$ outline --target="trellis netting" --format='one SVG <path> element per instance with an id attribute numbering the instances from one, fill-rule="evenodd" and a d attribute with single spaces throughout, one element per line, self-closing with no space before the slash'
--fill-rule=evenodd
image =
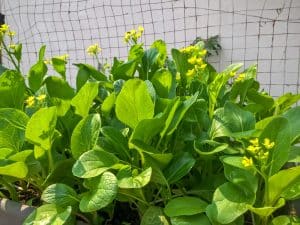
<path id="1" fill-rule="evenodd" d="M 38 0 L 1 0 L 0 10 L 5 17 L 5 21 L 17 32 L 16 40 L 24 44 L 24 51 L 22 69 L 26 75 L 30 65 L 35 62 L 39 48 L 43 44 L 47 44 L 47 57 L 68 53 L 70 57 L 68 65 L 68 79 L 74 84 L 77 69 L 71 64 L 77 62 L 96 63 L 91 57 L 87 55 L 85 49 L 91 44 L 98 43 L 102 46 L 101 61 L 110 61 L 115 56 L 125 58 L 129 49 L 123 41 L 124 32 L 141 25 L 146 29 L 142 39 L 147 47 L 156 39 L 164 39 L 170 48 L 188 45 L 198 37 L 207 38 L 218 34 L 222 50 L 219 55 L 210 58 L 210 62 L 214 64 L 219 71 L 232 62 L 242 62 L 246 66 L 258 63 L 258 80 L 262 83 L 262 87 L 273 96 L 278 96 L 287 92 L 300 93 L 300 0 L 294 0 Z"/>

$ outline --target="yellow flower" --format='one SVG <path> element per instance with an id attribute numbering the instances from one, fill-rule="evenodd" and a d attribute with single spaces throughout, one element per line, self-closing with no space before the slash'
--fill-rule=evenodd
<path id="1" fill-rule="evenodd" d="M 191 77 L 193 77 L 194 76 L 196 72 L 195 69 L 191 69 L 187 71 L 186 76 Z"/>
<path id="2" fill-rule="evenodd" d="M 16 48 L 16 45 L 15 44 L 11 44 L 7 46 L 9 47 L 8 48 L 12 49 L 13 50 L 17 49 Z"/>
<path id="3" fill-rule="evenodd" d="M 259 142 L 258 138 L 253 138 L 255 139 L 251 139 L 249 142 L 254 146 L 259 146 Z"/>
<path id="4" fill-rule="evenodd" d="M 244 167 L 249 167 L 253 165 L 253 161 L 251 157 L 249 158 L 245 156 L 244 156 L 242 160 L 242 163 Z"/>
<path id="5" fill-rule="evenodd" d="M 6 33 L 9 29 L 9 25 L 5 24 L 2 24 L 0 28 L 0 30 L 2 33 Z"/>
<path id="6" fill-rule="evenodd" d="M 47 59 L 43 61 L 45 62 L 43 63 L 48 64 L 52 64 L 52 63 L 51 59 Z"/>
<path id="7" fill-rule="evenodd" d="M 200 67 L 201 69 L 205 69 L 207 66 L 207 64 L 202 64 Z"/>
<path id="8" fill-rule="evenodd" d="M 69 57 L 69 55 L 67 54 L 66 54 L 59 56 L 55 56 L 54 58 L 60 59 L 66 61 Z"/>
<path id="9" fill-rule="evenodd" d="M 245 73 L 241 73 L 235 80 L 237 82 L 243 81 L 245 79 L 246 75 Z"/>
<path id="10" fill-rule="evenodd" d="M 16 32 L 15 31 L 11 31 L 11 29 L 8 33 L 8 36 L 12 38 L 14 35 L 15 37 Z"/>
<path id="11" fill-rule="evenodd" d="M 93 45 L 91 45 L 89 46 L 86 51 L 87 51 L 88 54 L 92 56 L 95 55 L 96 55 L 101 52 L 102 49 L 100 47 L 97 43 Z"/>
<path id="12" fill-rule="evenodd" d="M 236 73 L 232 71 L 231 71 L 229 75 L 232 77 L 235 76 Z"/>
<path id="13" fill-rule="evenodd" d="M 35 101 L 35 97 L 33 96 L 28 97 L 25 101 L 25 103 L 28 105 L 25 107 L 32 107 L 34 105 Z"/>
<path id="14" fill-rule="evenodd" d="M 196 61 L 197 64 L 200 65 L 204 62 L 203 61 L 202 58 L 198 58 Z"/>
<path id="15" fill-rule="evenodd" d="M 247 150 L 252 153 L 255 154 L 260 150 L 260 147 L 251 145 L 247 147 Z"/>
<path id="16" fill-rule="evenodd" d="M 138 26 L 138 30 L 142 33 L 144 32 L 144 27 L 142 26 Z"/>
<path id="17" fill-rule="evenodd" d="M 265 138 L 263 144 L 266 149 L 272 149 L 274 147 L 275 143 L 270 141 L 270 139 L 269 138 Z"/>
<path id="18" fill-rule="evenodd" d="M 207 50 L 206 49 L 202 49 L 204 50 L 200 51 L 200 53 L 199 53 L 201 57 L 205 56 L 207 54 Z"/>
<path id="19" fill-rule="evenodd" d="M 176 80 L 180 80 L 181 78 L 180 73 L 178 71 L 176 74 Z"/>
<path id="20" fill-rule="evenodd" d="M 46 95 L 44 94 L 40 95 L 37 97 L 37 99 L 38 101 L 42 101 L 46 99 Z"/>
<path id="21" fill-rule="evenodd" d="M 196 56 L 192 56 L 192 57 L 188 59 L 188 62 L 193 65 L 196 64 L 197 60 Z"/>

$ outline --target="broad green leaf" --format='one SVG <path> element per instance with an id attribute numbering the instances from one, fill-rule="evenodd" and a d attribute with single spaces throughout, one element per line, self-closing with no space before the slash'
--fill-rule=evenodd
<path id="1" fill-rule="evenodd" d="M 185 78 L 187 70 L 190 69 L 189 64 L 187 60 L 188 59 L 186 55 L 182 53 L 177 49 L 172 49 L 171 51 L 172 57 L 176 65 L 176 68 L 179 73 L 180 73 L 181 77 L 183 77 Z"/>
<path id="2" fill-rule="evenodd" d="M 184 197 L 178 197 L 173 199 L 168 202 L 164 209 L 164 213 L 168 216 L 170 217 L 185 216 L 198 214 L 204 212 L 208 204 L 206 202 L 199 198 L 195 197 L 186 196 Z"/>
<path id="3" fill-rule="evenodd" d="M 152 171 L 151 166 L 140 173 L 135 169 L 131 170 L 133 169 L 129 166 L 123 166 L 119 171 L 117 175 L 118 182 L 118 186 L 121 188 L 141 188 L 145 186 L 150 182 Z"/>
<path id="4" fill-rule="evenodd" d="M 288 169 L 282 170 L 270 177 L 268 181 L 268 185 L 269 189 L 268 194 L 268 202 L 271 206 L 272 205 L 279 200 L 278 199 L 282 196 L 289 197 L 287 194 L 289 191 L 293 191 L 290 189 L 294 188 L 293 184 L 299 183 L 300 179 L 300 166 L 296 166 L 298 167 L 293 167 Z"/>
<path id="5" fill-rule="evenodd" d="M 26 139 L 27 139 L 32 143 L 39 146 L 44 149 L 46 150 L 50 150 L 52 145 L 53 137 L 55 129 L 57 117 L 56 107 L 51 107 L 47 108 L 42 108 L 35 112 L 30 119 L 27 124 L 25 134 Z"/>
<path id="6" fill-rule="evenodd" d="M 232 74 L 233 74 L 239 70 L 242 66 L 242 64 L 238 63 L 237 64 L 233 64 L 229 66 L 222 72 L 216 76 L 212 82 L 208 85 L 209 101 L 209 115 L 212 119 L 215 108 L 216 103 L 222 88 L 224 87 L 224 86 L 232 76 Z"/>
<path id="7" fill-rule="evenodd" d="M 289 160 L 288 162 L 300 163 L 300 146 L 298 146 L 294 145 L 296 146 L 291 146 L 289 153 Z"/>
<path id="8" fill-rule="evenodd" d="M 144 81 L 137 79 L 133 79 L 127 81 L 124 85 L 116 100 L 116 115 L 120 121 L 134 129 L 141 120 L 146 119 L 151 119 L 154 114 L 154 105 L 148 92 L 147 86 Z"/>
<path id="9" fill-rule="evenodd" d="M 211 129 L 210 130 L 210 134 L 211 138 L 213 138 L 223 136 L 236 136 L 236 133 L 247 134 L 248 131 L 254 130 L 255 126 L 255 119 L 254 115 L 250 112 L 244 110 L 235 104 L 227 101 L 224 107 L 224 110 L 219 110 L 215 113 L 214 118 Z"/>
<path id="10" fill-rule="evenodd" d="M 51 203 L 57 205 L 61 207 L 65 207 L 72 206 L 78 204 L 79 204 L 79 200 L 75 191 L 75 190 L 68 186 L 64 184 L 60 183 L 56 183 L 49 186 L 44 190 L 42 194 L 41 199 L 47 203 Z"/>
<path id="11" fill-rule="evenodd" d="M 20 178 L 22 179 L 26 177 L 28 173 L 28 169 L 26 163 L 24 162 L 16 162 L 9 160 L 2 159 L 4 160 L 0 160 L 0 175 L 4 175 L 13 177 Z"/>
<path id="12" fill-rule="evenodd" d="M 171 224 L 174 225 L 211 225 L 211 224 L 208 218 L 205 214 L 195 214 L 197 215 L 188 216 L 184 216 L 172 217 L 171 220 Z"/>
<path id="13" fill-rule="evenodd" d="M 77 159 L 79 158 L 81 154 L 89 150 L 93 149 L 97 142 L 100 131 L 101 125 L 101 119 L 99 114 L 90 114 L 79 122 L 74 129 L 71 138 L 71 150 L 74 158 Z"/>
<path id="14" fill-rule="evenodd" d="M 70 102 L 72 101 L 59 98 L 54 98 L 53 96 L 50 100 L 52 105 L 56 106 L 57 110 L 57 115 L 59 116 L 63 116 L 67 113 L 70 108 Z"/>
<path id="15" fill-rule="evenodd" d="M 0 105 L 1 108 L 12 108 L 23 109 L 24 102 L 25 96 L 25 87 L 26 89 L 25 82 L 23 76 L 16 71 L 12 70 L 6 70 L 0 77 L 0 94 L 1 98 Z"/>
<path id="16" fill-rule="evenodd" d="M 135 60 L 129 60 L 126 62 L 120 62 L 119 60 L 117 64 L 115 64 L 116 60 L 114 60 L 114 64 L 112 68 L 111 73 L 113 76 L 114 80 L 118 80 L 120 79 L 127 80 L 133 78 L 136 70 L 137 65 L 137 61 Z"/>
<path id="17" fill-rule="evenodd" d="M 151 81 L 153 84 L 158 95 L 162 98 L 168 98 L 172 97 L 174 90 L 171 89 L 174 88 L 173 83 L 173 79 L 172 75 L 170 71 L 166 69 L 159 69 L 161 70 L 157 70 L 155 74 L 153 76 L 151 80 Z"/>
<path id="18" fill-rule="evenodd" d="M 158 49 L 154 48 L 150 48 L 145 51 L 143 56 L 142 59 L 142 64 L 143 74 L 140 74 L 140 77 L 144 80 L 151 80 L 152 75 L 153 75 L 152 73 L 156 71 L 153 68 L 153 67 L 156 63 L 159 55 L 159 53 Z"/>
<path id="19" fill-rule="evenodd" d="M 45 83 L 47 88 L 47 91 L 50 97 L 58 98 L 62 99 L 69 100 L 73 98 L 75 94 L 73 88 L 68 84 L 69 83 L 60 77 L 50 76 L 45 79 Z"/>
<path id="20" fill-rule="evenodd" d="M 88 81 L 90 77 L 90 74 L 87 70 L 83 68 L 79 68 L 76 78 L 76 88 L 78 92 L 84 84 Z"/>
<path id="21" fill-rule="evenodd" d="M 1 64 L 0 65 L 0 75 L 1 75 L 7 70 L 9 69 L 5 67 Z"/>
<path id="22" fill-rule="evenodd" d="M 25 129 L 29 118 L 25 113 L 20 110 L 12 108 L 1 108 L 0 111 L 0 148 L 10 148 L 16 151 L 17 151 L 21 150 L 25 140 Z"/>
<path id="23" fill-rule="evenodd" d="M 96 80 L 99 81 L 107 81 L 107 77 L 103 73 L 92 66 L 88 64 L 84 64 L 81 63 L 77 64 L 73 64 L 79 68 L 79 70 L 83 70 L 85 71 Z M 78 87 L 80 86 L 84 84 L 84 79 L 81 84 L 78 86 L 77 85 L 77 90 L 81 89 L 79 88 Z"/>
<path id="24" fill-rule="evenodd" d="M 172 118 L 172 113 L 170 113 L 168 118 L 167 119 L 165 127 L 167 127 L 166 135 L 171 135 L 177 128 L 179 124 L 182 120 L 184 117 L 186 113 L 190 108 L 196 101 L 198 96 L 198 92 L 192 96 L 187 98 L 185 101 L 181 102 L 181 103 L 178 108 L 175 108 L 176 111 L 175 112 Z M 162 131 L 161 134 L 162 135 L 164 131 Z M 171 119 L 171 123 L 170 121 L 169 119 Z"/>
<path id="25" fill-rule="evenodd" d="M 118 188 L 117 179 L 112 173 L 108 172 L 104 172 L 101 176 L 89 179 L 84 182 L 85 186 L 90 190 L 82 195 L 82 199 L 81 199 L 79 207 L 82 212 L 92 212 L 100 209 L 105 207 L 111 203 L 115 198 L 116 197 Z"/>
<path id="26" fill-rule="evenodd" d="M 278 115 L 280 115 L 289 109 L 289 108 L 300 100 L 300 94 L 297 94 L 287 93 L 281 96 L 277 99 L 276 100 L 274 106 L 275 104 L 275 113 Z"/>
<path id="27" fill-rule="evenodd" d="M 44 45 L 40 48 L 39 53 L 39 59 L 37 63 L 31 67 L 28 73 L 28 79 L 29 87 L 35 92 L 42 86 L 43 82 L 43 80 L 46 74 L 48 69 L 45 63 L 44 62 L 44 55 L 46 47 L 46 45 Z"/>
<path id="28" fill-rule="evenodd" d="M 118 158 L 114 155 L 105 151 L 98 149 L 94 150 L 91 150 L 86 152 L 81 155 L 74 165 L 72 171 L 74 176 L 76 176 L 82 178 L 88 178 L 95 177 L 110 169 L 116 164 L 119 162 Z"/>
<path id="29" fill-rule="evenodd" d="M 159 134 L 162 130 L 163 129 L 165 120 L 164 117 L 157 117 L 159 118 L 145 119 L 143 120 L 138 123 L 133 132 L 131 138 L 131 140 L 139 140 L 149 145 L 152 139 L 152 138 Z"/>
<path id="30" fill-rule="evenodd" d="M 42 225 L 40 224 L 47 225 L 62 225 L 67 224 L 67 222 L 71 215 L 72 210 L 71 206 L 65 207 L 67 208 L 62 208 L 56 205 L 52 204 L 47 204 L 41 206 L 35 210 L 27 217 L 23 223 L 23 225 Z"/>
<path id="31" fill-rule="evenodd" d="M 194 148 L 198 154 L 203 155 L 213 155 L 223 151 L 227 149 L 228 148 L 228 144 L 224 143 L 220 143 L 215 141 L 209 140 L 205 140 L 203 141 L 195 141 L 194 144 Z"/>
<path id="32" fill-rule="evenodd" d="M 143 216 L 142 215 L 141 224 L 139 225 L 169 225 L 169 223 L 164 214 L 162 208 L 155 206 L 150 206 L 145 212 Z"/>
<path id="33" fill-rule="evenodd" d="M 286 111 L 283 115 L 283 117 L 287 119 L 291 128 L 291 141 L 292 143 L 297 140 L 300 136 L 300 106 L 298 106 Z"/>
<path id="34" fill-rule="evenodd" d="M 281 215 L 279 216 L 274 218 L 271 223 L 270 225 L 299 225 L 300 223 L 300 219 L 295 217 L 285 215 Z"/>
<path id="35" fill-rule="evenodd" d="M 167 58 L 167 48 L 166 43 L 162 40 L 156 40 L 156 42 L 155 40 L 151 46 L 151 48 L 156 48 L 158 51 L 157 63 L 158 63 L 160 67 L 164 66 L 166 58 Z"/>
<path id="36" fill-rule="evenodd" d="M 190 153 L 186 152 L 182 152 L 180 153 L 174 157 L 167 167 L 163 171 L 165 176 L 169 183 L 170 184 L 174 183 L 179 180 L 186 175 L 187 175 L 194 165 L 196 161 Z"/>
<path id="37" fill-rule="evenodd" d="M 111 150 L 112 153 L 117 155 L 120 159 L 127 161 L 130 161 L 131 159 L 130 152 L 129 154 L 128 142 L 127 140 L 119 130 L 113 127 L 107 126 L 101 128 L 101 132 L 105 138 L 105 142 L 106 141 L 112 146 Z"/>
<path id="38" fill-rule="evenodd" d="M 269 138 L 271 142 L 275 143 L 274 147 L 269 151 L 269 155 L 268 162 L 270 165 L 268 169 L 267 170 L 267 174 L 270 176 L 274 174 L 279 171 L 282 167 L 288 160 L 290 146 L 291 140 L 290 128 L 288 120 L 282 117 L 276 117 L 268 124 L 262 132 L 259 138 L 261 144 L 263 142 L 265 138 Z"/>
<path id="39" fill-rule="evenodd" d="M 272 215 L 273 212 L 282 207 L 285 205 L 285 201 L 284 198 L 280 198 L 276 204 L 274 205 L 276 206 L 267 206 L 259 208 L 256 208 L 250 205 L 249 208 L 249 210 L 262 217 L 267 217 L 271 215 Z"/>
<path id="40" fill-rule="evenodd" d="M 0 159 L 6 159 L 9 155 L 13 154 L 14 150 L 9 148 L 0 148 Z"/>
<path id="41" fill-rule="evenodd" d="M 83 117 L 83 118 L 87 116 L 94 99 L 97 96 L 98 92 L 98 83 L 94 82 L 87 82 L 89 83 L 85 83 L 84 85 L 75 96 L 71 101 L 71 105 L 75 107 L 75 113 Z"/>
<path id="42" fill-rule="evenodd" d="M 53 58 L 52 59 L 52 65 L 55 71 L 59 73 L 63 78 L 65 81 L 66 77 L 66 67 L 67 61 L 65 59 L 57 58 L 59 57 L 55 57 Z"/>
<path id="43" fill-rule="evenodd" d="M 245 213 L 248 209 L 248 205 L 252 205 L 255 200 L 255 196 L 249 196 L 245 195 L 244 191 L 236 185 L 229 183 L 225 183 L 216 189 L 214 193 L 213 199 L 213 203 L 207 207 L 206 212 L 211 221 L 215 221 L 221 224 L 227 224 L 232 222 Z"/>
<path id="44" fill-rule="evenodd" d="M 102 112 L 105 116 L 109 116 L 109 115 L 111 112 L 115 104 L 116 99 L 116 95 L 114 91 L 113 93 L 112 93 L 107 97 L 106 97 L 101 106 L 101 110 Z"/>
<path id="45" fill-rule="evenodd" d="M 143 44 L 135 44 L 131 46 L 128 54 L 128 59 L 129 61 L 132 60 L 140 61 L 144 53 Z"/>

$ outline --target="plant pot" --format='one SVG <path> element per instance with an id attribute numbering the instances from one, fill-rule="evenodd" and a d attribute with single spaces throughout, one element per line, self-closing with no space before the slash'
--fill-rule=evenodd
<path id="1" fill-rule="evenodd" d="M 25 205 L 6 199 L 0 199 L 0 224 L 3 225 L 21 225 L 24 220 L 34 209 L 34 207 L 32 207 Z"/>

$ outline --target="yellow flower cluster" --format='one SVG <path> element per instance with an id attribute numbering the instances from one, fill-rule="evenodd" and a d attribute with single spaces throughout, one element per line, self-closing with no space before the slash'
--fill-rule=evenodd
<path id="1" fill-rule="evenodd" d="M 102 50 L 100 46 L 96 43 L 97 44 L 91 45 L 86 49 L 88 50 L 86 50 L 89 55 L 94 56 L 101 52 Z"/>
<path id="2" fill-rule="evenodd" d="M 46 95 L 44 94 L 42 94 L 36 97 L 34 96 L 29 96 L 25 101 L 27 109 L 28 108 L 33 107 L 35 104 L 35 100 L 36 100 L 40 103 L 41 103 L 46 99 Z"/>
<path id="3" fill-rule="evenodd" d="M 187 54 L 189 56 L 188 61 L 188 63 L 194 66 L 193 68 L 187 71 L 186 76 L 189 77 L 194 77 L 197 73 L 198 72 L 206 68 L 207 64 L 204 62 L 203 57 L 207 54 L 207 50 L 205 49 L 201 49 L 197 46 L 196 45 L 194 46 L 192 45 L 185 48 L 180 49 L 180 52 Z"/>
<path id="4" fill-rule="evenodd" d="M 127 43 L 133 42 L 133 44 L 136 44 L 138 39 L 141 37 L 144 31 L 144 28 L 142 26 L 138 26 L 138 29 L 137 30 L 133 29 L 125 33 L 124 38 L 124 42 Z"/>
<path id="5" fill-rule="evenodd" d="M 69 55 L 67 54 L 65 54 L 63 55 L 53 57 L 59 59 L 66 61 L 69 57 Z"/>
<path id="6" fill-rule="evenodd" d="M 259 143 L 259 139 L 258 138 L 254 138 L 249 141 L 250 143 L 246 150 L 256 159 L 261 162 L 263 162 L 267 160 L 269 155 L 269 150 L 270 150 L 275 146 L 275 142 L 273 142 L 268 138 L 264 138 L 263 142 L 261 143 Z M 242 164 L 246 167 L 250 166 L 249 165 L 249 163 L 245 162 L 247 161 L 243 159 Z M 252 160 L 252 164 L 253 164 L 253 160 Z M 251 158 L 250 156 L 250 159 L 253 159 Z"/>
<path id="7" fill-rule="evenodd" d="M 0 37 L 3 37 L 6 33 L 11 39 L 14 35 L 15 37 L 16 32 L 11 30 L 10 29 L 9 25 L 5 24 L 2 24 L 0 27 Z"/>
<path id="8" fill-rule="evenodd" d="M 239 74 L 239 75 L 235 80 L 236 82 L 240 82 L 244 80 L 245 80 L 246 76 L 246 74 L 244 73 L 243 73 Z"/>
<path id="9" fill-rule="evenodd" d="M 249 158 L 245 156 L 244 156 L 242 160 L 242 163 L 244 167 L 251 167 L 253 165 L 253 161 L 252 157 L 249 157 Z"/>

